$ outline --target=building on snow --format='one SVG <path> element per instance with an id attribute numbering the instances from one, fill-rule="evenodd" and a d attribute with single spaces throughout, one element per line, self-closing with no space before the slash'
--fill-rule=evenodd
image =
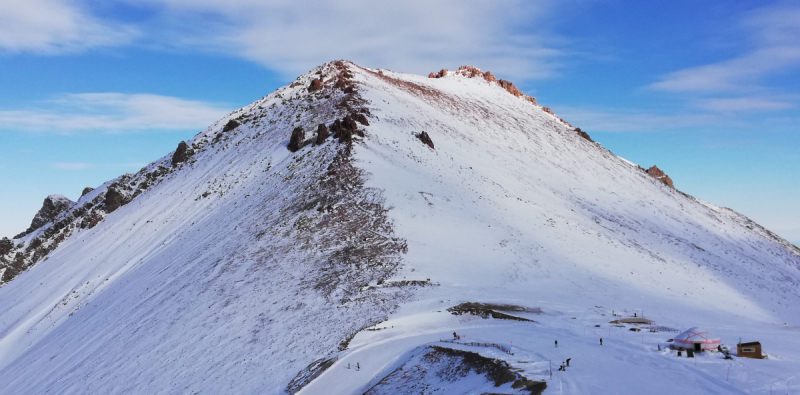
<path id="1" fill-rule="evenodd" d="M 762 348 L 760 342 L 756 341 L 757 342 L 753 342 L 741 343 L 737 344 L 737 356 L 742 357 L 758 359 L 763 359 L 764 357 L 762 354 Z"/>
<path id="2" fill-rule="evenodd" d="M 693 327 L 675 337 L 673 344 L 675 348 L 691 350 L 697 352 L 717 350 L 721 343 L 720 339 L 710 335 L 708 331 L 698 327 Z"/>

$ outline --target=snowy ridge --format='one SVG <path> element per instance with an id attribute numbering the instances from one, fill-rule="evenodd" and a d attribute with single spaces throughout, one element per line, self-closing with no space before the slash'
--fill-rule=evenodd
<path id="1" fill-rule="evenodd" d="M 450 346 L 504 361 L 526 377 L 574 393 L 619 393 L 621 388 L 662 392 L 753 393 L 781 379 L 787 389 L 800 387 L 788 372 L 800 369 L 800 344 L 790 341 L 767 362 L 774 373 L 749 382 L 720 381 L 716 359 L 703 360 L 707 367 L 698 370 L 655 349 L 665 334 L 645 335 L 634 344 L 607 325 L 613 310 L 645 311 L 660 324 L 681 328 L 702 325 L 731 344 L 734 335 L 760 335 L 763 342 L 787 340 L 800 324 L 800 250 L 736 212 L 704 203 L 666 185 L 587 138 L 545 108 L 488 80 L 455 74 L 432 78 L 364 68 L 348 62 L 331 62 L 297 78 L 295 82 L 222 119 L 187 142 L 189 159 L 175 164 L 172 152 L 135 174 L 113 180 L 81 197 L 72 210 L 92 202 L 89 211 L 101 217 L 92 227 L 80 227 L 81 218 L 63 212 L 65 238 L 40 261 L 0 288 L 0 378 L 12 393 L 72 392 L 77 393 L 364 393 L 402 366 L 420 365 L 418 351 L 451 337 L 454 330 L 481 341 L 508 344 L 515 355 L 468 345 Z M 463 302 L 510 304 L 527 307 L 529 322 L 451 315 L 446 309 Z M 342 132 L 319 145 L 311 143 L 318 126 L 356 115 L 365 116 L 347 143 Z M 543 373 L 546 361 L 573 357 L 582 368 L 572 375 Z M 487 380 L 468 374 L 447 393 L 469 393 L 472 383 L 487 384 Z M 293 153 L 285 149 L 295 128 L 304 129 L 306 146 Z M 650 370 L 655 366 L 693 379 L 679 384 Z M 614 370 L 627 369 L 637 378 L 619 388 Z M 30 243 L 46 232 L 50 224 L 16 242 Z M 110 211 L 108 195 L 112 187 L 122 204 Z M 612 339 L 603 351 L 595 349 L 598 335 Z M 437 148 L 424 145 L 417 136 L 424 130 Z M 604 351 L 637 357 L 608 360 Z M 449 385 L 425 374 L 433 389 Z M 436 364 L 436 369 L 452 369 L 452 359 Z M 552 348 L 554 337 L 563 340 L 561 349 Z"/>

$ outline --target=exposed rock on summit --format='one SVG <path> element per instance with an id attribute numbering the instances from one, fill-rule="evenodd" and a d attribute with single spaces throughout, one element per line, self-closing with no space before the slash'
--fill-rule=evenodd
<path id="1" fill-rule="evenodd" d="M 428 78 L 441 78 L 450 75 L 463 76 L 469 78 L 481 78 L 489 82 L 497 84 L 505 90 L 516 97 L 520 97 L 525 100 L 533 104 L 538 106 L 536 98 L 524 94 L 524 93 L 514 86 L 512 82 L 502 79 L 498 79 L 489 71 L 484 72 L 473 66 L 465 66 L 458 67 L 460 68 L 452 74 L 448 70 L 443 69 L 438 72 L 429 73 Z M 547 108 L 543 107 L 543 110 L 551 114 L 553 113 Z"/>
<path id="2" fill-rule="evenodd" d="M 666 185 L 672 188 L 675 188 L 673 182 L 669 176 L 664 173 L 664 172 L 655 165 L 646 170 L 649 175 L 664 183 Z"/>

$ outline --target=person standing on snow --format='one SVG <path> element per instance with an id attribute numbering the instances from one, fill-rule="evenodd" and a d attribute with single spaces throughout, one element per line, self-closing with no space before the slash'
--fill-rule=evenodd
<path id="1" fill-rule="evenodd" d="M 603 340 L 604 339 L 600 338 L 600 343 L 601 347 L 603 344 Z"/>
<path id="2" fill-rule="evenodd" d="M 453 333 L 454 339 L 458 339 L 459 338 L 456 332 L 454 331 Z"/>
<path id="3" fill-rule="evenodd" d="M 557 348 L 558 344 L 558 342 L 559 341 L 555 340 L 555 348 Z"/>
<path id="4" fill-rule="evenodd" d="M 569 367 L 570 365 L 569 366 L 571 358 L 568 358 L 566 361 L 566 366 Z"/>

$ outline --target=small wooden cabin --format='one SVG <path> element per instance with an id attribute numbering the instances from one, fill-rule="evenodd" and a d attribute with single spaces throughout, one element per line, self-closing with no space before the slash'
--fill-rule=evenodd
<path id="1" fill-rule="evenodd" d="M 740 357 L 759 359 L 763 359 L 762 352 L 762 348 L 760 342 L 753 342 L 741 343 L 737 344 L 737 356 Z"/>

